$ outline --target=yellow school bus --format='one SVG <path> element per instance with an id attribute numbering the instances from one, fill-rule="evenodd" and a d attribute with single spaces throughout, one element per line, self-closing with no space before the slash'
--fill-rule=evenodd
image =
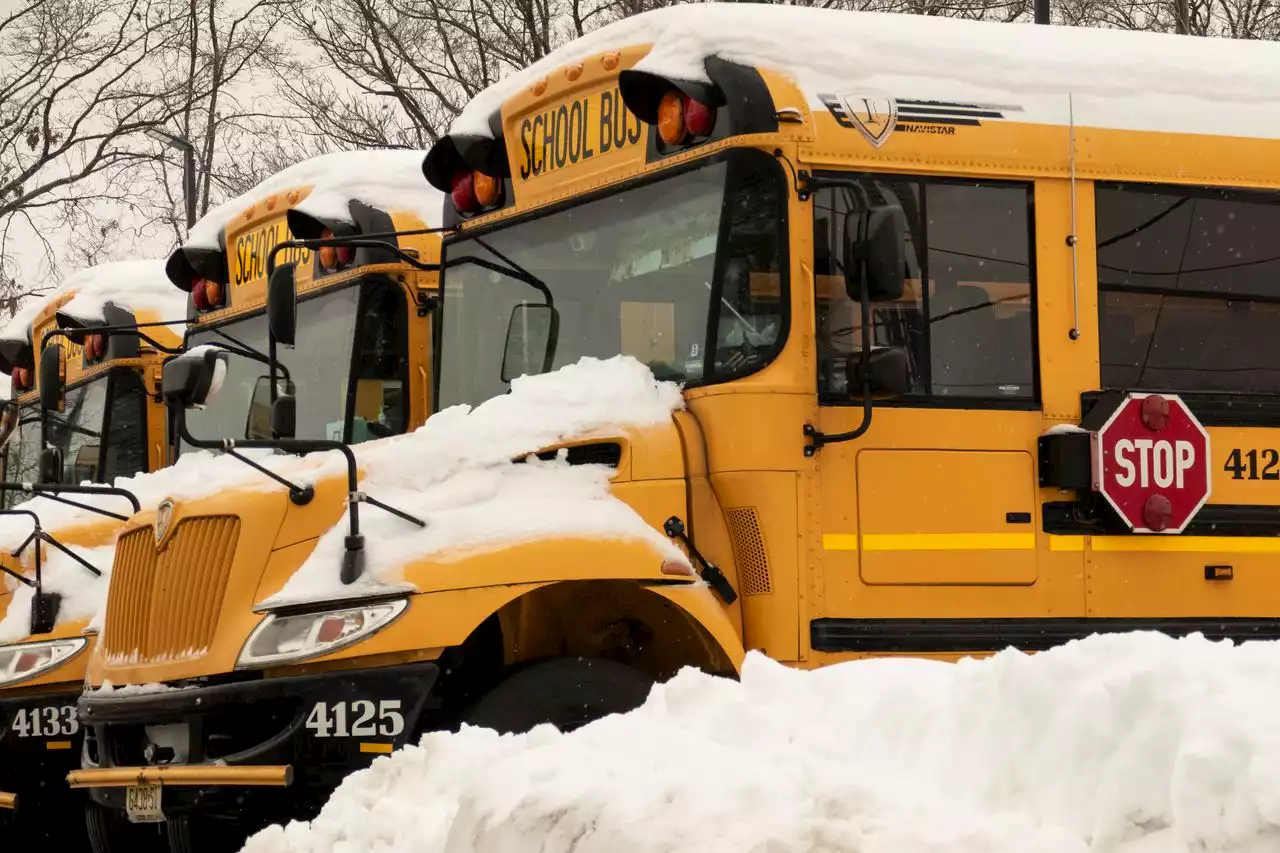
<path id="1" fill-rule="evenodd" d="M 1095 39 L 1141 61 L 1157 89 L 1236 58 L 1280 47 L 1122 33 L 1094 33 L 765 6 L 675 6 L 589 35 L 481 96 L 423 163 L 428 182 L 447 194 L 433 405 L 477 404 L 505 393 L 513 330 L 542 329 L 524 342 L 524 373 L 626 353 L 682 387 L 685 406 L 664 426 L 568 441 L 583 459 L 613 466 L 612 493 L 686 550 L 695 575 L 665 570 L 646 545 L 552 537 L 403 569 L 416 591 L 371 602 L 253 614 L 251 589 L 274 590 L 312 546 L 301 509 L 264 510 L 243 494 L 173 507 L 173 518 L 242 532 L 186 568 L 225 597 L 210 600 L 206 651 L 181 662 L 94 661 L 90 680 L 158 681 L 188 689 L 168 695 L 81 700 L 100 747 L 71 779 L 108 807 L 248 824 L 308 813 L 334 778 L 422 732 L 470 723 L 517 731 L 544 720 L 566 728 L 642 702 L 649 686 L 688 665 L 732 677 L 749 649 L 802 668 L 886 653 L 954 658 L 1008 647 L 1038 650 L 1098 631 L 1147 629 L 1235 638 L 1280 637 L 1280 588 L 1268 574 L 1278 548 L 1275 435 L 1280 383 L 1272 358 L 1279 263 L 1267 235 L 1280 217 L 1280 141 L 1259 133 L 1244 109 L 1219 102 L 1213 123 L 1166 92 L 1071 95 L 1076 66 L 1096 72 Z M 1206 430 L 1212 495 L 1177 533 L 1147 534 L 1094 488 L 1095 440 L 1132 392 L 1158 392 L 1157 405 L 1186 407 Z M 741 29 L 741 15 L 776 48 L 770 62 L 715 57 L 714 39 Z M 184 726 L 189 750 L 108 748 L 112 739 L 146 745 L 145 725 Z M 265 539 L 248 533 L 261 523 L 279 527 L 267 581 L 246 572 Z M 140 553 L 173 521 L 145 512 L 134 521 Z M 269 666 L 244 665 L 239 655 L 264 636 L 278 641 Z M 946 41 L 950 72 L 925 76 L 929 45 Z M 1046 60 L 1025 85 L 999 59 Z M 840 53 L 812 58 L 813 35 L 841 43 Z M 312 636 L 322 628 L 360 641 L 327 646 Z M 140 618 L 123 596 L 108 625 Z M 673 58 L 671 49 L 706 43 L 708 56 Z"/>
<path id="2" fill-rule="evenodd" d="M 17 421 L 8 435 L 4 519 L 4 553 L 0 555 L 0 689 L 0 804 L 10 814 L 0 816 L 0 836 L 8 842 L 54 847 L 86 845 L 82 799 L 59 782 L 76 765 L 84 736 L 75 709 L 96 632 L 83 616 L 61 612 L 60 592 L 43 588 L 36 560 L 72 559 L 86 549 L 109 544 L 117 529 L 138 507 L 127 492 L 110 492 L 111 482 L 165 466 L 168 457 L 165 412 L 159 399 L 161 361 L 182 339 L 173 327 L 147 324 L 182 318 L 163 317 L 130 301 L 147 282 L 133 281 L 134 292 L 109 301 L 102 309 L 105 319 L 76 324 L 76 341 L 55 330 L 74 322 L 61 314 L 80 291 L 71 288 L 45 300 L 31 323 L 27 343 L 0 343 L 0 356 L 14 384 Z M 58 500 L 84 501 L 88 493 L 105 490 L 87 484 L 108 484 L 107 495 L 96 495 L 94 504 L 107 511 L 56 516 L 40 525 L 46 540 L 35 542 L 26 537 L 49 511 L 66 508 Z M 90 585 L 108 566 L 85 561 L 79 566 L 68 565 L 75 585 Z M 143 335 L 105 335 L 92 327 L 129 327 L 146 325 Z M 17 594 L 18 583 L 35 587 L 36 595 L 27 598 Z M 160 276 L 163 263 L 156 261 L 154 275 Z M 45 496 L 31 500 L 34 489 Z"/>
<path id="3" fill-rule="evenodd" d="M 90 788 L 93 815 L 120 831 L 159 823 L 176 850 L 213 843 L 236 849 L 223 830 L 238 831 L 231 821 L 198 819 L 240 812 L 241 789 L 222 792 L 214 775 L 172 773 L 186 762 L 236 769 L 238 752 L 262 750 L 258 737 L 267 731 L 268 750 L 292 746 L 276 736 L 301 724 L 290 717 L 297 702 L 327 690 L 324 677 L 262 679 L 262 672 L 236 673 L 235 662 L 245 635 L 258 621 L 259 584 L 299 565 L 319 536 L 343 517 L 347 493 L 335 483 L 273 485 L 265 476 L 260 484 L 199 499 L 164 501 L 130 520 L 118 541 L 102 641 L 90 659 L 82 717 L 91 732 L 82 756 L 86 768 L 74 784 Z M 202 408 L 184 412 L 174 436 L 179 456 L 211 449 L 239 455 L 220 464 L 254 466 L 252 452 L 266 447 L 285 452 L 348 445 L 409 432 L 423 424 L 429 412 L 431 318 L 435 305 L 440 236 L 419 214 L 351 200 L 349 219 L 306 213 L 313 186 L 268 190 L 229 217 L 216 248 L 188 244 L 173 254 L 168 267 L 172 283 L 191 294 L 185 356 L 165 366 L 165 397 L 188 393 L 186 366 L 217 353 L 218 373 L 201 388 Z M 214 693 L 190 693 L 201 716 L 202 735 L 193 741 L 186 736 L 186 712 L 161 707 L 170 693 L 121 694 L 99 689 L 108 682 L 113 686 L 161 683 L 208 686 Z M 123 766 L 163 766 L 167 773 L 154 787 L 121 784 Z M 286 296 L 290 340 L 278 339 L 281 295 Z M 108 833 L 94 839 L 94 850 L 127 849 Z M 249 784 L 272 784 L 273 778 L 253 773 Z"/>

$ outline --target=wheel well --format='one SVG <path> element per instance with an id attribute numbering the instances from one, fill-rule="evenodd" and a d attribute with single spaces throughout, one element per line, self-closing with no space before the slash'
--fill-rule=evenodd
<path id="1" fill-rule="evenodd" d="M 635 582 L 618 580 L 569 581 L 541 587 L 512 601 L 481 623 L 462 645 L 450 649 L 440 658 L 441 674 L 436 691 L 448 716 L 452 716 L 513 672 L 532 662 L 557 657 L 603 658 L 631 666 L 661 683 L 689 665 L 710 673 L 734 677 L 735 670 L 727 655 L 706 629 L 676 604 Z"/>

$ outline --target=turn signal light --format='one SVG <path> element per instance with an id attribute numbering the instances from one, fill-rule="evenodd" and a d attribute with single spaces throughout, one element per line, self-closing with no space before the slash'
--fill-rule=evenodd
<path id="1" fill-rule="evenodd" d="M 84 351 L 88 361 L 95 362 L 100 360 L 106 355 L 106 337 L 101 334 L 95 334 L 87 337 L 84 346 Z"/>
<path id="2" fill-rule="evenodd" d="M 197 278 L 194 282 L 191 291 L 193 304 L 197 311 L 203 312 L 208 311 L 211 307 L 208 297 L 207 290 L 208 283 L 205 279 Z"/>
<path id="3" fill-rule="evenodd" d="M 715 111 L 710 107 L 673 89 L 664 94 L 659 103 L 657 117 L 657 126 L 660 139 L 667 145 L 679 145 L 709 135 L 715 127 Z"/>
<path id="4" fill-rule="evenodd" d="M 503 192 L 503 184 L 497 179 L 476 170 L 472 177 L 473 190 L 478 204 L 485 209 L 501 204 Z"/>
<path id="5" fill-rule="evenodd" d="M 470 215 L 501 206 L 504 194 L 503 181 L 479 171 L 462 171 L 454 175 L 451 184 L 451 199 L 457 211 L 465 215 Z"/>
<path id="6" fill-rule="evenodd" d="M 318 250 L 318 256 L 321 267 L 327 272 L 334 272 L 348 267 L 354 259 L 355 249 L 350 246 L 321 246 Z M 334 239 L 336 235 L 329 229 L 325 229 L 321 235 L 321 240 L 329 240 Z"/>
<path id="7" fill-rule="evenodd" d="M 31 389 L 32 372 L 27 368 L 18 366 L 13 369 L 11 376 L 12 382 L 15 387 L 21 390 Z"/>

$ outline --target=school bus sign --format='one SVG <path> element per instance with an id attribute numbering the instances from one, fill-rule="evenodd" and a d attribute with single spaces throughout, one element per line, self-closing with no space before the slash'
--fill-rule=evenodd
<path id="1" fill-rule="evenodd" d="M 1130 393 L 1094 435 L 1093 484 L 1134 532 L 1179 534 L 1202 507 L 1211 493 L 1209 434 L 1179 397 L 1172 395 Z"/>

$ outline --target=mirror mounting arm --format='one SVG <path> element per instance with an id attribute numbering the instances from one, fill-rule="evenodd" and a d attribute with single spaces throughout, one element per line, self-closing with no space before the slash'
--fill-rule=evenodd
<path id="1" fill-rule="evenodd" d="M 18 556 L 25 547 L 33 541 L 38 542 L 34 553 L 35 573 L 34 583 L 25 578 L 18 578 L 35 589 L 31 605 L 31 633 L 35 635 L 51 633 L 55 627 L 62 596 L 56 593 L 44 593 L 43 588 L 42 551 L 38 543 L 53 538 L 45 535 L 41 527 L 39 515 L 31 510 L 9 509 L 0 511 L 0 515 L 25 515 L 33 520 L 33 532 L 13 556 Z M 6 573 L 13 574 L 6 569 Z"/>
<path id="2" fill-rule="evenodd" d="M 347 585 L 355 582 L 364 572 L 364 536 L 360 533 L 358 505 L 367 502 L 423 528 L 427 522 L 370 498 L 358 490 L 358 470 L 354 453 L 348 445 L 339 441 L 300 439 L 249 440 L 237 442 L 233 440 L 215 441 L 200 440 L 191 435 L 185 422 L 185 411 L 178 408 L 176 418 L 179 435 L 193 447 L 222 450 L 290 489 L 290 498 L 299 505 L 307 503 L 314 497 L 314 487 L 300 487 L 242 455 L 234 452 L 234 447 L 279 450 L 289 453 L 301 453 L 337 451 L 343 454 L 346 463 L 348 494 L 347 498 L 349 526 L 344 542 L 345 551 L 341 573 L 342 584 Z"/>
<path id="3" fill-rule="evenodd" d="M 141 511 L 140 503 L 134 493 L 122 488 L 103 485 L 73 485 L 0 482 L 0 493 L 10 490 L 17 491 L 41 497 L 115 519 L 122 521 L 128 521 L 127 516 L 87 504 L 61 497 L 61 493 L 90 495 L 95 494 L 121 497 L 129 501 L 134 513 Z"/>
<path id="4" fill-rule="evenodd" d="M 865 286 L 861 289 L 860 300 L 861 326 L 862 330 L 860 356 L 862 379 L 862 419 L 859 425 L 852 430 L 835 434 L 824 434 L 811 424 L 804 424 L 803 433 L 809 440 L 803 451 L 806 458 L 813 457 L 824 445 L 854 440 L 864 435 L 871 426 L 873 414 L 871 373 L 869 369 L 872 331 L 869 289 Z M 866 262 L 864 257 L 859 264 L 865 267 Z"/>

